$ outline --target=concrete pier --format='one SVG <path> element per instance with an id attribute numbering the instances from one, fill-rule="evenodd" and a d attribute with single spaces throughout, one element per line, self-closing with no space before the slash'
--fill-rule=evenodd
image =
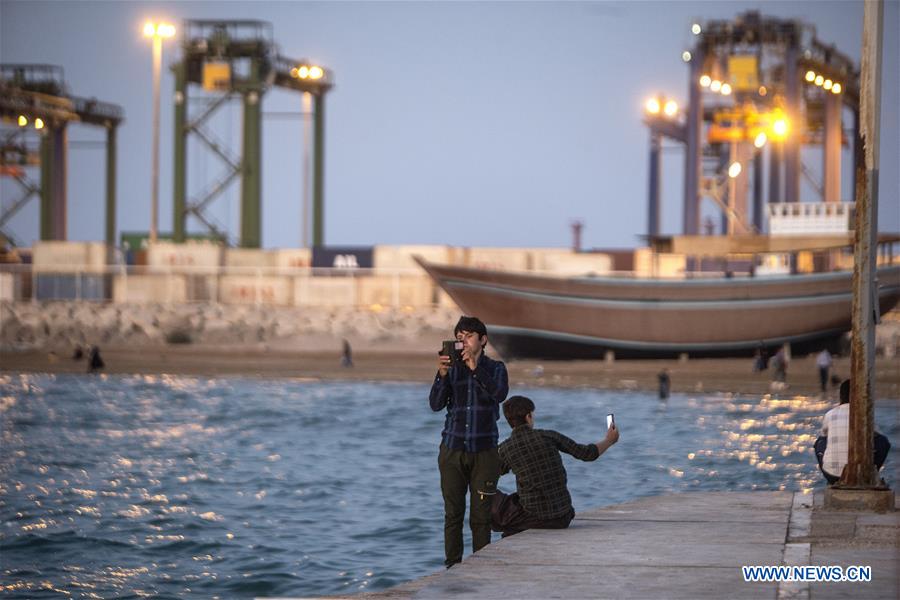
<path id="1" fill-rule="evenodd" d="M 900 598 L 900 512 L 881 513 L 825 510 L 821 493 L 814 496 L 788 492 L 722 493 L 673 494 L 580 512 L 568 530 L 532 530 L 494 543 L 450 569 L 380 592 L 345 597 L 359 599 L 518 598 L 682 598 L 687 599 L 724 598 L 816 599 L 847 598 Z M 871 582 L 826 582 L 808 583 L 781 582 L 745 583 L 741 567 L 757 565 L 870 566 Z"/>

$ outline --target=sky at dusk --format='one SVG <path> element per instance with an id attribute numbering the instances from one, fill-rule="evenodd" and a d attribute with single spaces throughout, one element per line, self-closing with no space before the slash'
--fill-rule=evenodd
<path id="1" fill-rule="evenodd" d="M 648 130 L 641 122 L 645 98 L 659 92 L 685 103 L 689 71 L 680 54 L 692 45 L 691 22 L 732 18 L 749 9 L 780 18 L 797 18 L 815 25 L 818 37 L 858 61 L 862 42 L 863 2 L 153 2 L 45 2 L 1 1 L 0 6 L 0 60 L 5 63 L 43 63 L 63 66 L 71 93 L 122 105 L 126 116 L 118 136 L 118 231 L 147 231 L 150 220 L 152 106 L 151 49 L 140 30 L 147 18 L 166 18 L 179 27 L 183 19 L 258 19 L 271 22 L 281 55 L 309 59 L 334 70 L 335 86 L 326 97 L 325 240 L 329 245 L 444 244 L 472 246 L 569 246 L 573 219 L 584 221 L 584 247 L 631 247 L 639 244 L 647 219 Z M 263 99 L 263 247 L 298 247 L 301 241 L 302 125 L 299 117 L 300 95 L 272 88 Z M 900 2 L 885 1 L 879 226 L 882 231 L 900 231 L 898 35 Z M 103 240 L 104 154 L 102 145 L 82 143 L 105 139 L 101 130 L 77 124 L 70 127 L 68 237 L 73 240 Z M 160 230 L 167 233 L 172 227 L 173 78 L 168 68 L 180 55 L 178 36 L 165 44 L 163 59 L 160 197 Z M 681 233 L 683 150 L 670 144 L 663 157 L 662 231 Z M 198 193 L 225 171 L 219 159 L 193 142 L 189 150 L 189 197 Z M 215 117 L 215 133 L 239 155 L 241 106 L 235 99 Z M 38 238 L 38 201 L 34 198 L 6 227 L 26 246 Z M 239 229 L 239 181 L 210 210 L 236 240 Z M 13 181 L 0 182 L 3 209 L 21 194 Z M 821 152 L 816 149 L 802 155 L 814 178 L 820 176 Z M 849 153 L 844 151 L 843 199 L 850 199 Z M 817 200 L 816 191 L 804 181 L 801 200 Z M 711 201 L 704 201 L 703 215 L 714 215 Z M 203 231 L 198 222 L 189 219 L 189 231 Z"/>

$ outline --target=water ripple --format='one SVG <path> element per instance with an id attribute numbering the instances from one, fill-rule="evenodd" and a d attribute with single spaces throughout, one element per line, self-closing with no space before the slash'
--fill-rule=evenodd
<path id="1" fill-rule="evenodd" d="M 0 375 L 0 547 L 3 597 L 56 598 L 63 591 L 83 597 L 161 598 L 339 594 L 382 589 L 438 569 L 442 562 L 443 513 L 435 458 L 444 415 L 431 412 L 426 403 L 427 385 L 354 383 L 163 376 L 93 377 L 78 375 Z M 675 396 L 665 404 L 646 394 L 573 390 L 514 390 L 533 397 L 539 408 L 538 427 L 557 429 L 584 443 L 602 438 L 605 412 L 615 412 L 623 439 L 595 464 L 565 459 L 576 510 L 662 493 L 703 490 L 806 490 L 822 487 L 810 447 L 830 402 L 813 398 L 733 395 Z M 876 406 L 876 421 L 892 440 L 900 438 L 900 426 L 892 415 L 896 402 Z M 500 487 L 510 491 L 515 481 L 505 476 Z M 501 437 L 508 435 L 508 426 L 500 423 Z"/>

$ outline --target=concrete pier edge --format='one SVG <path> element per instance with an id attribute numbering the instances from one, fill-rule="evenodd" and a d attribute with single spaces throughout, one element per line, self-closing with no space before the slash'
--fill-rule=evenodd
<path id="1" fill-rule="evenodd" d="M 532 530 L 495 542 L 449 570 L 443 570 L 382 591 L 323 597 L 365 600 L 456 598 L 640 598 L 774 598 L 781 600 L 856 598 L 896 598 L 900 585 L 900 512 L 875 513 L 867 510 L 834 510 L 825 506 L 824 493 L 804 494 L 799 492 L 757 491 L 749 492 L 691 492 L 641 498 L 634 501 L 582 511 L 567 530 Z M 744 582 L 742 566 L 782 566 L 869 566 L 873 574 L 869 582 Z"/>

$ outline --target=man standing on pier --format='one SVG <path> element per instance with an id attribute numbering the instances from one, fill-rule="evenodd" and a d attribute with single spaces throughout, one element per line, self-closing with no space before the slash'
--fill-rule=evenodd
<path id="1" fill-rule="evenodd" d="M 436 412 L 446 408 L 446 416 L 438 460 L 445 511 L 444 539 L 445 547 L 445 564 L 447 568 L 462 561 L 463 549 L 463 523 L 465 515 L 467 490 L 470 496 L 469 522 L 472 534 L 473 552 L 477 552 L 491 541 L 491 502 L 499 475 L 499 461 L 497 453 L 499 408 L 508 393 L 508 375 L 504 363 L 488 358 L 483 352 L 488 340 L 486 326 L 478 318 L 462 316 L 454 329 L 455 339 L 463 344 L 459 357 L 439 354 L 438 370 L 429 395 L 430 408 Z"/>

